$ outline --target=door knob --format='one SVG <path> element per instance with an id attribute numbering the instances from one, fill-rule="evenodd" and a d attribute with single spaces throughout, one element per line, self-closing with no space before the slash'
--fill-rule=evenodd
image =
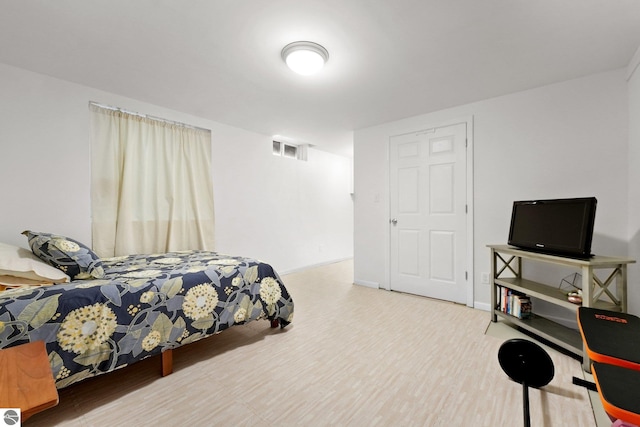
<path id="1" fill-rule="evenodd" d="M 394 225 L 394 227 L 397 223 L 398 222 L 396 218 L 392 218 L 394 219 L 390 219 L 390 223 Z"/>

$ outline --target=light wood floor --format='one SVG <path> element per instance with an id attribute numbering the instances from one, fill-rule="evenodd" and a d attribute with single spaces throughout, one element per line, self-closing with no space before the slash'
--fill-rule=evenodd
<path id="1" fill-rule="evenodd" d="M 489 322 L 489 313 L 462 306 L 399 293 L 371 289 L 351 284 L 353 273 L 351 261 L 346 261 L 283 276 L 296 304 L 294 322 L 284 330 L 270 329 L 267 320 L 233 328 L 211 338 L 174 350 L 174 373 L 164 378 L 159 376 L 160 360 L 156 357 L 61 390 L 59 405 L 29 419 L 25 426 L 162 426 L 166 425 L 315 426 L 341 425 L 360 426 L 522 426 L 522 387 L 503 374 L 497 359 L 498 350 L 505 338 L 498 333 L 485 333 Z M 530 389 L 531 420 L 533 426 L 596 426 L 587 390 L 572 384 L 572 376 L 582 376 L 580 362 L 549 348 L 555 368 L 555 378 L 543 389 Z"/>

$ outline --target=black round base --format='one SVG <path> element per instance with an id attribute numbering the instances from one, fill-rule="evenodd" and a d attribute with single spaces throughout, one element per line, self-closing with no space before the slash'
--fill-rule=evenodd
<path id="1" fill-rule="evenodd" d="M 499 349 L 498 357 L 500 365 L 503 370 L 512 380 L 530 387 L 538 388 L 547 385 L 553 378 L 555 372 L 553 362 L 547 352 L 536 343 L 523 339 L 516 338 L 504 342 Z"/>

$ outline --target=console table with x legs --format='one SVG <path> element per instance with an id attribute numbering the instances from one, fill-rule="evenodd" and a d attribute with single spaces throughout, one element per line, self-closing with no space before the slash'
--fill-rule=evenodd
<path id="1" fill-rule="evenodd" d="M 579 331 L 559 324 L 536 314 L 533 307 L 531 317 L 521 319 L 504 312 L 499 307 L 500 288 L 504 288 L 552 303 L 570 310 L 575 313 L 580 305 L 568 301 L 566 293 L 558 288 L 524 278 L 522 273 L 523 261 L 536 261 L 575 268 L 581 274 L 582 306 L 599 308 L 627 313 L 627 265 L 636 261 L 626 258 L 601 256 L 597 255 L 586 259 L 573 258 L 527 251 L 506 245 L 487 245 L 491 250 L 491 320 L 496 323 L 499 318 L 545 339 L 583 358 L 583 367 L 587 372 L 590 368 L 589 359 L 584 349 Z"/>

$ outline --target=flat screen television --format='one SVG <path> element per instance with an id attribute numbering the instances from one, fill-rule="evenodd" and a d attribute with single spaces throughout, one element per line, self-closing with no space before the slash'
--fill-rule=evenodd
<path id="1" fill-rule="evenodd" d="M 515 201 L 513 205 L 508 244 L 524 249 L 570 257 L 585 258 L 592 256 L 591 249 L 597 201 L 595 197 L 587 198 L 555 199 L 543 200 Z"/>

